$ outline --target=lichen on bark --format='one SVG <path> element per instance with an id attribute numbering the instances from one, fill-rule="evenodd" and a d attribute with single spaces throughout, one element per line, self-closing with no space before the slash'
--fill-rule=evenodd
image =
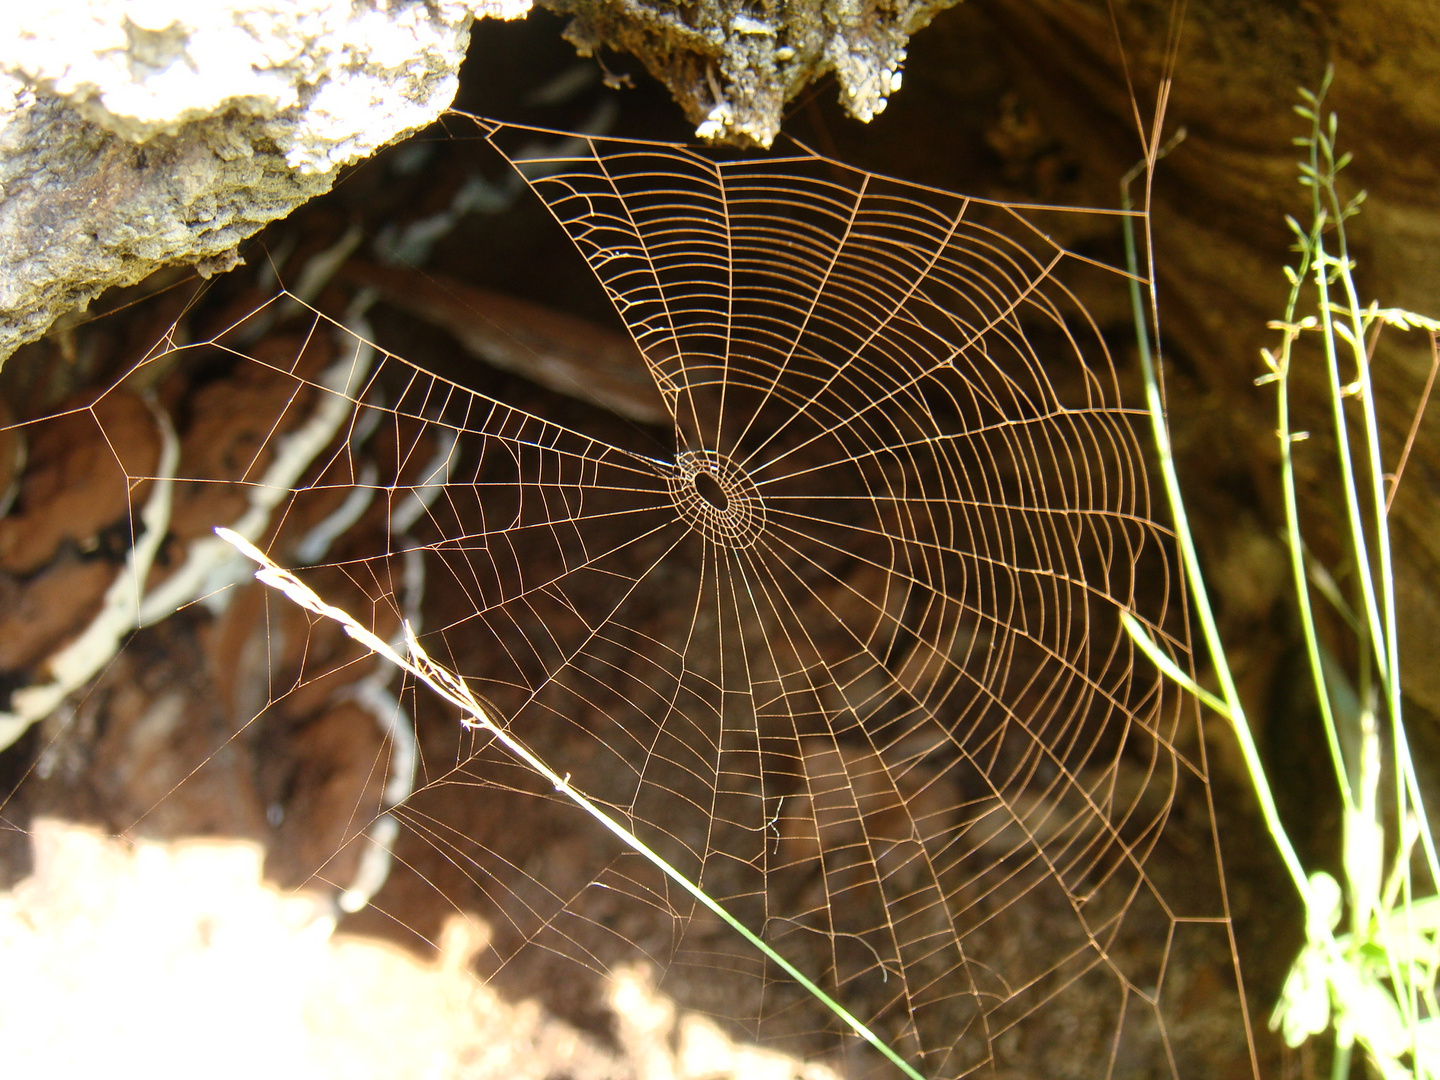
<path id="1" fill-rule="evenodd" d="M 565 36 L 585 55 L 606 48 L 632 53 L 665 84 L 703 138 L 743 145 L 769 146 L 779 131 L 785 105 L 815 81 L 832 72 L 840 85 L 842 105 L 859 120 L 868 121 L 885 109 L 890 94 L 898 90 L 909 37 L 957 0 L 719 0 L 700 0 L 682 5 L 663 0 L 541 0 L 549 9 L 572 16 Z"/>

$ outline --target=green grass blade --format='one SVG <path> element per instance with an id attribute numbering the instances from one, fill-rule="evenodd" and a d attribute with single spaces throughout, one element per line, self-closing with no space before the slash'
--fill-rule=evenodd
<path id="1" fill-rule="evenodd" d="M 1161 650 L 1141 623 L 1130 612 L 1122 610 L 1120 614 L 1122 625 L 1140 650 L 1152 661 L 1161 672 L 1198 698 L 1211 709 L 1227 719 L 1231 719 L 1228 705 L 1224 700 L 1206 690 L 1197 683 L 1166 654 Z"/>

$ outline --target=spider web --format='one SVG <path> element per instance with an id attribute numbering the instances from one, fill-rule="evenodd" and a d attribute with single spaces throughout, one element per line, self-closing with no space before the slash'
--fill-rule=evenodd
<path id="1" fill-rule="evenodd" d="M 1235 980 L 1212 829 L 1175 824 L 1175 806 L 1208 806 L 1208 781 L 1195 722 L 1120 626 L 1128 611 L 1189 665 L 1163 529 L 1152 521 L 1138 427 L 1104 337 L 1068 284 L 1078 275 L 1125 276 L 1050 240 L 1050 225 L 1074 212 L 973 199 L 852 169 L 804 150 L 756 161 L 666 144 L 571 137 L 562 152 L 535 151 L 542 133 L 471 117 L 567 232 L 628 327 L 670 422 L 667 448 L 656 453 L 480 395 L 373 348 L 360 319 L 317 316 L 299 330 L 270 333 L 298 308 L 284 297 L 188 353 L 240 371 L 263 423 L 246 447 L 207 448 L 203 425 L 182 433 L 180 461 L 215 460 L 187 477 L 194 497 L 169 534 L 193 547 L 258 491 L 273 491 L 278 523 L 260 529 L 273 556 L 385 635 L 418 616 L 417 581 L 426 581 L 422 642 L 475 689 L 508 729 L 860 1017 L 927 1076 L 1013 1075 L 1046 1061 L 1046 1076 L 1197 1075 L 1216 1036 L 1189 1014 L 1204 979 Z M 418 873 L 446 897 L 479 896 L 499 926 L 487 964 L 497 977 L 543 953 L 602 972 L 639 949 L 679 988 L 762 1036 L 798 1037 L 815 1053 L 844 1048 L 853 1076 L 885 1069 L 798 989 L 635 854 L 621 850 L 482 734 L 418 722 L 431 704 L 417 701 L 418 759 L 380 750 L 378 779 L 405 781 L 355 810 L 358 828 L 391 821 L 438 856 Z M 334 693 L 337 673 L 372 670 L 338 632 L 265 598 L 268 695 L 255 714 Z M 283 483 L 267 471 L 296 444 L 306 414 L 341 401 L 344 417 L 315 464 Z M 551 830 L 571 869 L 506 841 L 521 825 Z M 359 493 L 355 532 L 322 531 Z M 118 424 L 116 395 L 88 410 L 102 429 Z M 148 596 L 185 571 L 180 557 L 154 571 Z M 1187 853 L 1185 875 L 1152 857 L 1166 843 Z M 458 788 L 475 796 L 470 820 L 443 809 Z M 132 491 L 164 474 L 121 460 Z M 234 593 L 211 575 L 206 595 Z"/>

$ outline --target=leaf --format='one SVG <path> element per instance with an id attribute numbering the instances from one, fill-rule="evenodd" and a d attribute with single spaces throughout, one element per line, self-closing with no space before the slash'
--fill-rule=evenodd
<path id="1" fill-rule="evenodd" d="M 1440 321 L 1405 309 L 1395 308 L 1382 308 L 1374 310 L 1371 314 L 1386 324 L 1402 330 L 1421 329 L 1433 332 L 1440 332 Z"/>
<path id="2" fill-rule="evenodd" d="M 1440 896 L 1431 895 L 1417 900 L 1412 900 L 1408 906 L 1400 906 L 1387 913 L 1386 919 L 1395 924 L 1406 924 L 1418 933 L 1423 932 L 1433 933 L 1440 929 Z"/>
<path id="3" fill-rule="evenodd" d="M 1326 959 L 1322 953 L 1307 946 L 1297 958 L 1287 978 L 1269 1024 L 1271 1031 L 1279 1031 L 1289 1047 L 1297 1047 L 1310 1037 L 1326 1030 L 1330 1023 L 1330 990 Z"/>
<path id="4" fill-rule="evenodd" d="M 1309 903 L 1306 914 L 1307 940 L 1313 944 L 1325 941 L 1339 923 L 1343 910 L 1343 892 L 1335 878 L 1324 871 L 1317 871 L 1309 876 Z"/>
<path id="5" fill-rule="evenodd" d="M 1377 1056 L 1398 1058 L 1410 1049 L 1410 1039 L 1404 1018 L 1391 992 L 1372 977 L 1361 977 L 1348 987 L 1336 987 L 1338 1002 L 1336 1021 L 1337 1035 L 1343 1039 L 1348 1035 L 1361 1041 Z"/>

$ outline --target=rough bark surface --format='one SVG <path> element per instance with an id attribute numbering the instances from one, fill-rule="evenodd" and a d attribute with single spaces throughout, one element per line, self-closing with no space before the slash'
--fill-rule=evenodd
<path id="1" fill-rule="evenodd" d="M 565 35 L 586 56 L 603 47 L 633 53 L 668 87 L 702 137 L 742 145 L 769 146 L 779 132 L 784 106 L 811 83 L 833 72 L 841 88 L 840 102 L 853 117 L 866 122 L 885 109 L 890 94 L 898 90 L 909 37 L 957 0 L 761 0 L 702 0 L 679 6 L 664 0 L 541 0 L 547 8 L 574 16 Z"/>
<path id="2" fill-rule="evenodd" d="M 1326 5 L 1269 5 L 1203 0 L 1187 5 L 1166 134 L 1184 126 L 1187 137 L 1161 165 L 1155 182 L 1156 262 L 1161 285 L 1162 329 L 1182 365 L 1172 398 L 1179 445 L 1209 542 L 1212 569 L 1240 559 L 1234 549 L 1259 545 L 1277 555 L 1280 510 L 1273 392 L 1252 386 L 1262 369 L 1258 349 L 1278 342 L 1266 322 L 1282 315 L 1288 286 L 1280 270 L 1293 259 L 1285 214 L 1305 217 L 1309 196 L 1297 183 L 1298 87 L 1318 88 L 1329 64 L 1335 73 L 1326 108 L 1339 116 L 1339 145 L 1355 157 L 1343 175 L 1348 190 L 1366 189 L 1369 198 L 1351 226 L 1363 298 L 1440 316 L 1440 25 L 1430 4 L 1416 0 L 1342 0 Z M 1127 87 L 1118 79 L 1116 34 L 1105 5 L 1077 0 L 1032 0 L 1026 3 L 985 3 L 1023 80 L 1025 94 L 1046 125 L 1096 172 L 1122 173 L 1137 157 L 1134 115 Z M 1413 702 L 1440 718 L 1440 668 L 1430 655 L 1440 635 L 1440 501 L 1440 415 L 1434 408 L 1421 427 L 1390 517 L 1396 547 L 1402 665 Z M 1316 358 L 1297 365 L 1295 387 L 1300 426 L 1316 433 L 1297 460 L 1318 556 L 1344 573 L 1338 527 L 1340 490 L 1328 441 L 1323 367 Z M 1386 461 L 1396 463 L 1432 364 L 1428 336 L 1412 334 L 1382 339 L 1374 377 Z M 1120 34 L 1142 104 L 1155 99 L 1172 6 L 1158 0 L 1116 5 Z M 1236 617 L 1265 619 L 1267 612 L 1240 610 L 1261 599 L 1221 573 L 1216 583 Z M 1248 541 L 1242 534 L 1249 502 L 1262 509 Z"/>

